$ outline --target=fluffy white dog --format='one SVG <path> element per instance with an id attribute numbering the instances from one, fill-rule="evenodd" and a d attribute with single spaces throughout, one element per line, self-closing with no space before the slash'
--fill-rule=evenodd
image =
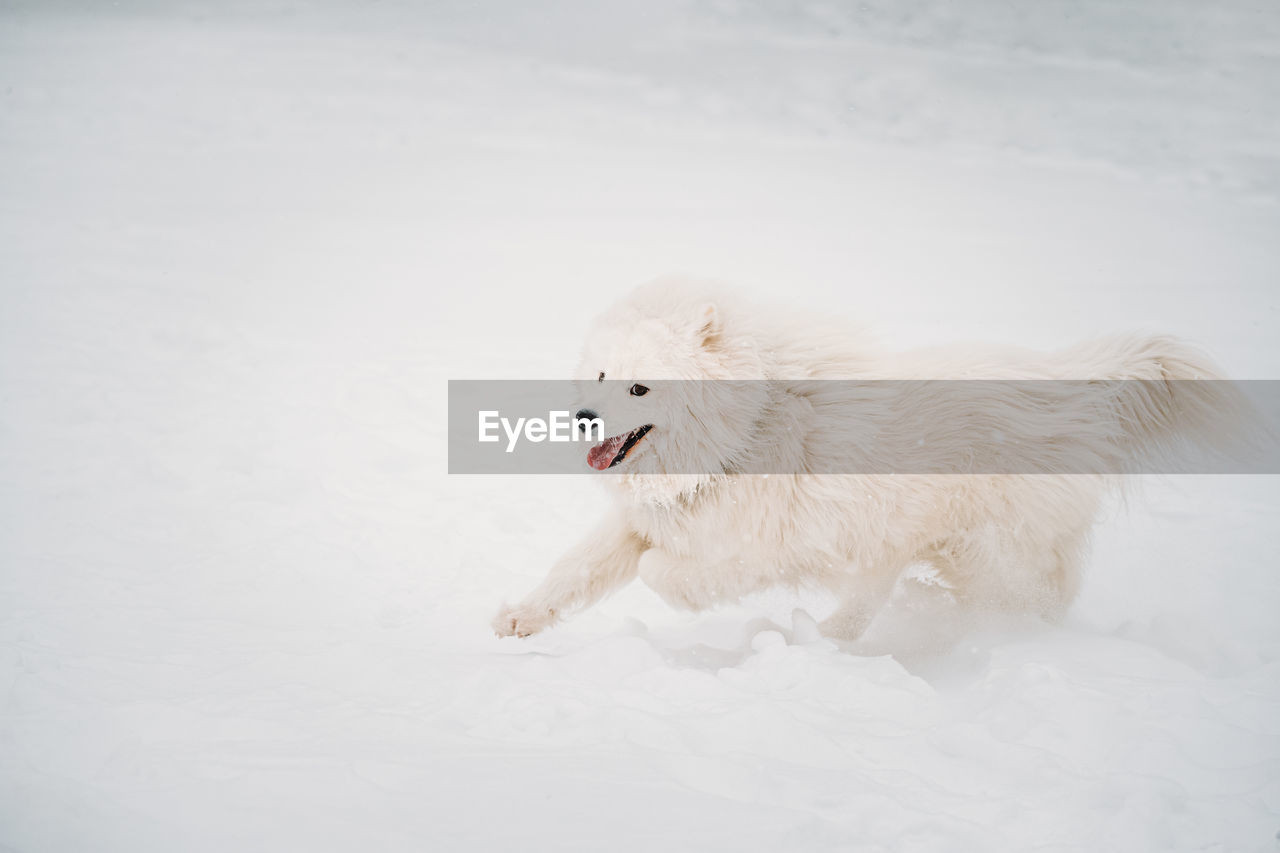
<path id="1" fill-rule="evenodd" d="M 530 636 L 638 577 L 674 607 L 698 610 L 774 585 L 817 585 L 831 590 L 841 603 L 822 628 L 827 635 L 853 640 L 865 630 L 908 565 L 930 563 L 958 601 L 1054 616 L 1064 611 L 1078 589 L 1091 524 L 1111 479 L 1103 474 L 888 474 L 916 446 L 971 452 L 973 435 L 994 435 L 1042 455 L 1035 470 L 1121 471 L 1127 457 L 1166 455 L 1179 439 L 1219 444 L 1241 404 L 1222 382 L 1167 382 L 1216 378 L 1216 372 L 1200 353 L 1169 337 L 1116 336 L 1051 354 L 959 348 L 884 355 L 859 345 L 857 336 L 823 327 L 822 322 L 754 309 L 704 284 L 666 279 L 642 287 L 599 319 L 586 344 L 579 375 L 585 406 L 619 432 L 589 450 L 589 465 L 604 471 L 617 505 L 589 536 L 558 561 L 544 581 L 517 606 L 503 606 L 492 625 L 500 635 Z M 1050 440 L 1036 419 L 1045 402 L 1000 382 L 978 383 L 990 399 L 956 398 L 947 387 L 973 383 L 910 383 L 914 393 L 878 391 L 887 383 L 833 383 L 822 380 L 962 379 L 1148 380 L 1074 385 L 1069 393 L 1098 395 L 1072 404 L 1069 428 Z M 1061 393 L 1066 383 L 1046 382 L 1045 394 Z M 763 380 L 773 381 L 660 382 L 664 380 Z"/>

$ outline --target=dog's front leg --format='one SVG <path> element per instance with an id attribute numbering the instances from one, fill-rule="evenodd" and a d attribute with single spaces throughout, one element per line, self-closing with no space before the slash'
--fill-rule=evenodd
<path id="1" fill-rule="evenodd" d="M 653 548 L 644 552 L 638 570 L 641 580 L 671 606 L 677 609 L 697 612 L 708 608 L 722 599 L 726 594 L 718 580 L 726 576 L 725 572 L 717 570 L 716 566 L 705 567 L 697 562 L 674 556 L 659 548 Z"/>
<path id="2" fill-rule="evenodd" d="M 492 624 L 499 636 L 528 636 L 552 625 L 571 610 L 589 606 L 635 577 L 640 556 L 647 546 L 626 524 L 620 516 L 613 516 L 601 524 L 584 540 L 558 560 L 542 583 L 518 605 L 501 607 Z"/>

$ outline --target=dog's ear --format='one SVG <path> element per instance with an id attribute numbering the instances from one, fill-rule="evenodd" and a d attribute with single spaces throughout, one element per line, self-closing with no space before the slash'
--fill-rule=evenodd
<path id="1" fill-rule="evenodd" d="M 721 329 L 718 309 L 714 303 L 705 303 L 699 307 L 696 316 L 695 327 L 695 337 L 699 344 L 707 345 L 719 334 Z"/>

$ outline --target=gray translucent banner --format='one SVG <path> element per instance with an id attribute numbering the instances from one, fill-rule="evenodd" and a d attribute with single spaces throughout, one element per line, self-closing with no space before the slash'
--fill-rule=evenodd
<path id="1" fill-rule="evenodd" d="M 453 380 L 449 381 L 449 473 L 454 474 L 999 474 L 1118 474 L 1123 473 L 1280 474 L 1280 380 L 811 380 L 587 381 Z"/>

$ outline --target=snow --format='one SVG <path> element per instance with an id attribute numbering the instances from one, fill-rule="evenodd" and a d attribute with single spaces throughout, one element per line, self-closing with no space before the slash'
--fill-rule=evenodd
<path id="1" fill-rule="evenodd" d="M 1063 625 L 954 618 L 938 590 L 911 583 L 858 648 L 839 647 L 817 636 L 822 596 L 779 592 L 699 616 L 673 613 L 639 585 L 551 632 L 521 641 L 493 638 L 487 622 L 502 599 L 519 597 L 600 511 L 601 495 L 585 478 L 447 477 L 444 435 L 447 378 L 564 376 L 589 318 L 637 281 L 678 269 L 873 326 L 892 346 L 977 339 L 1050 347 L 1111 330 L 1158 329 L 1197 340 L 1237 378 L 1280 377 L 1276 330 L 1280 240 L 1280 15 L 1270 2 L 864 2 L 448 3 L 31 3 L 0 6 L 0 848 L 24 851 L 261 849 L 1274 850 L 1280 821 L 1279 481 L 1271 477 L 1152 478 L 1100 523 L 1089 582 Z"/>

